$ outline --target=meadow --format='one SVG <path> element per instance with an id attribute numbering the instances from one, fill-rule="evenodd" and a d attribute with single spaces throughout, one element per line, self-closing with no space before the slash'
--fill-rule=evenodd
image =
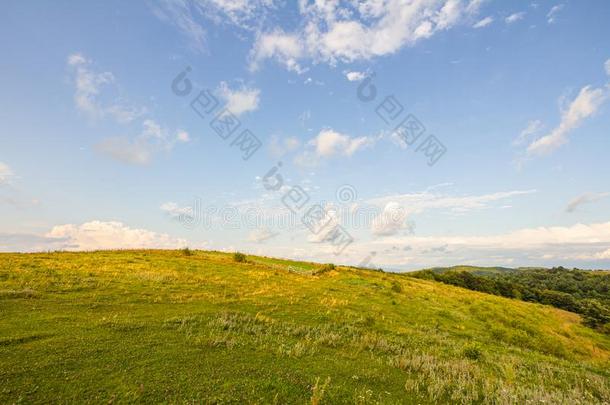
<path id="1" fill-rule="evenodd" d="M 107 251 L 75 253 L 0 254 L 0 403 L 180 403 L 317 404 L 334 403 L 367 404 L 487 403 L 500 404 L 610 404 L 610 337 L 583 326 L 577 314 L 544 305 L 495 296 L 395 273 L 251 256 L 238 261 L 229 253 L 184 250 L 180 251 Z"/>

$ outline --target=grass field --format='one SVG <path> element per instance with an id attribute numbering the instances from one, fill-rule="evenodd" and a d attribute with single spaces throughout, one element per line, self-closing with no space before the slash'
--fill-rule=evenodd
<path id="1" fill-rule="evenodd" d="M 408 403 L 566 403 L 610 403 L 610 338 L 580 325 L 580 316 L 550 307 L 502 298 L 396 274 L 248 256 L 246 263 L 236 263 L 231 254 L 196 251 L 108 251 L 87 253 L 0 254 L 0 403 L 63 403 L 86 402 L 123 403 L 330 403 L 381 404 Z"/>

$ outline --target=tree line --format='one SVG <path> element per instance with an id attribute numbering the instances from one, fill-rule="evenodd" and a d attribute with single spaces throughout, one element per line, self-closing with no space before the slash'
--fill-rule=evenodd
<path id="1" fill-rule="evenodd" d="M 479 270 L 477 275 L 469 271 L 439 270 L 424 270 L 409 274 L 416 278 L 432 280 L 477 291 L 520 300 L 545 304 L 576 313 L 581 314 L 585 325 L 610 335 L 610 272 L 580 270 L 556 267 L 551 269 L 522 269 L 511 271 L 486 273 Z"/>

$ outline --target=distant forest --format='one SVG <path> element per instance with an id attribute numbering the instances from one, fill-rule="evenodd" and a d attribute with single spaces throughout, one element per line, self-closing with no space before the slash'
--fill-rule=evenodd
<path id="1" fill-rule="evenodd" d="M 610 335 L 610 272 L 600 271 L 590 271 L 557 267 L 550 269 L 520 269 L 512 271 L 493 271 L 485 272 L 484 268 L 471 271 L 446 269 L 442 271 L 425 270 L 411 273 L 412 277 L 432 280 L 490 294 L 549 305 L 583 315 L 585 325 L 599 330 Z"/>

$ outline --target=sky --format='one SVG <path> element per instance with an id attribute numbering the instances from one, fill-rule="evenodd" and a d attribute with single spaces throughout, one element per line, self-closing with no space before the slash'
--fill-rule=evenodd
<path id="1" fill-rule="evenodd" d="M 610 5 L 607 1 L 381 0 L 340 1 L 192 0 L 80 2 L 74 1 L 3 1 L 0 20 L 0 251 L 19 252 L 146 248 L 183 248 L 221 250 L 400 271 L 459 264 L 494 266 L 560 266 L 596 269 L 610 267 L 610 101 Z"/>

